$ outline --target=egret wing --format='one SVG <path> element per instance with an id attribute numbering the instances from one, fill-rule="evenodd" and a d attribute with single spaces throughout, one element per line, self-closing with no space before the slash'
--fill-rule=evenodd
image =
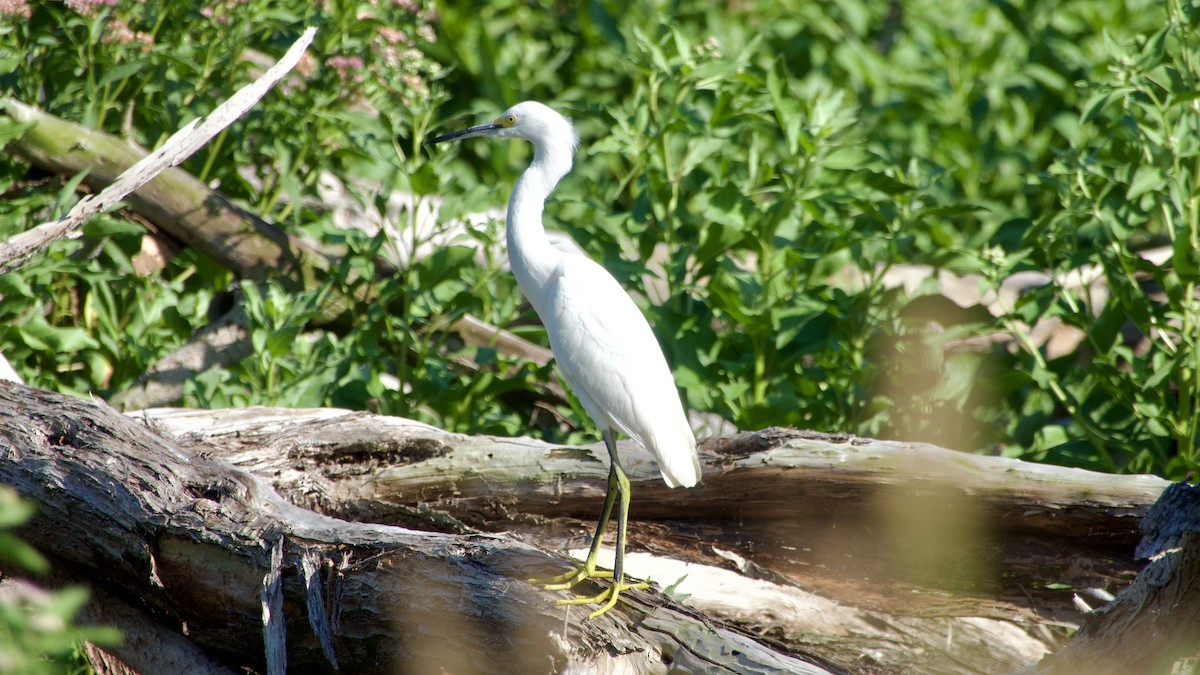
<path id="1" fill-rule="evenodd" d="M 692 486 L 699 480 L 699 468 L 693 436 L 684 413 L 674 381 L 658 343 L 648 323 L 626 292 L 606 270 L 588 258 L 572 256 L 565 258 L 551 280 L 544 320 L 559 369 L 597 424 L 620 431 L 654 453 L 667 484 Z"/>

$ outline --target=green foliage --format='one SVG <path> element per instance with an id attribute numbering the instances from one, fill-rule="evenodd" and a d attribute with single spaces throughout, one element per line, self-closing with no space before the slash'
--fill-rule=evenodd
<path id="1" fill-rule="evenodd" d="M 1177 478 L 1200 467 L 1200 392 L 1196 154 L 1198 45 L 1191 5 L 1107 0 L 1013 3 L 851 0 L 836 3 L 548 2 L 442 3 L 438 16 L 407 3 L 216 2 L 207 6 L 123 0 L 85 12 L 41 2 L 28 19 L 0 25 L 0 91 L 67 117 L 152 145 L 244 84 L 310 22 L 320 27 L 311 63 L 184 166 L 250 210 L 345 253 L 323 287 L 299 294 L 237 280 L 191 251 L 144 277 L 133 272 L 142 230 L 119 214 L 104 216 L 20 272 L 0 279 L 0 349 L 35 386 L 105 395 L 124 389 L 150 364 L 188 339 L 231 294 L 245 306 L 255 354 L 233 368 L 204 372 L 186 384 L 185 405 L 333 405 L 410 416 L 462 432 L 515 434 L 537 431 L 557 440 L 588 427 L 577 410 L 554 411 L 564 425 L 534 414 L 528 403 L 553 371 L 460 343 L 449 328 L 468 314 L 544 343 L 544 336 L 509 276 L 491 256 L 501 236 L 495 223 L 388 276 L 379 275 L 375 255 L 422 238 L 414 219 L 378 236 L 337 229 L 316 198 L 322 174 L 378 188 L 358 197 L 385 213 L 390 191 L 446 198 L 441 221 L 500 205 L 530 152 L 522 143 L 469 143 L 449 153 L 419 147 L 433 125 L 475 122 L 529 97 L 544 100 L 573 115 L 585 147 L 547 209 L 548 226 L 565 229 L 640 299 L 692 408 L 719 414 L 743 428 L 782 424 L 914 440 L 1112 471 L 1151 471 Z M 0 236 L 42 221 L 74 203 L 75 183 L 0 161 Z M 1017 272 L 1046 272 L 1050 282 L 1000 297 L 999 311 L 955 305 L 937 275 L 895 284 L 914 264 L 974 279 L 993 296 Z M 322 300 L 341 293 L 375 298 L 355 308 L 353 326 L 312 331 Z M 1056 321 L 1083 334 L 1082 348 L 1054 357 L 1031 331 L 1037 321 Z M 1167 261 L 1146 262 L 1138 252 L 1157 244 L 1171 247 Z M 1108 285 L 1103 299 L 1076 283 L 1082 275 Z M 0 143 L 22 133 L 0 118 Z"/>
<path id="2" fill-rule="evenodd" d="M 1001 320 L 1019 338 L 1021 364 L 1031 380 L 1012 392 L 1029 406 L 1066 411 L 1070 421 L 1062 427 L 1014 427 L 1015 439 L 1040 459 L 1106 470 L 1151 471 L 1179 477 L 1200 468 L 1200 298 L 1196 295 L 1200 273 L 1200 140 L 1200 107 L 1196 93 L 1200 80 L 1200 34 L 1195 30 L 1200 11 L 1180 3 L 1168 3 L 1166 25 L 1127 44 L 1110 44 L 1110 73 L 1087 86 L 1079 118 L 1062 124 L 1070 143 L 1035 181 L 1057 200 L 1056 207 L 1034 221 L 1011 256 L 994 256 L 993 280 L 1032 266 L 1057 272 L 1052 283 L 1022 297 Z M 1079 358 L 1045 359 L 1018 322 L 1034 317 L 1057 319 L 1085 334 L 1087 368 L 1079 368 Z M 1138 249 L 1157 242 L 1169 243 L 1170 259 L 1152 263 L 1137 254 Z M 1096 298 L 1077 282 L 1092 275 L 1107 283 L 1107 298 Z M 1132 345 L 1121 333 L 1134 332 L 1138 341 Z"/>
<path id="3" fill-rule="evenodd" d="M 83 587 L 72 587 L 49 593 L 30 586 L 8 593 L 0 601 L 0 668 L 3 672 L 36 674 L 85 673 L 90 671 L 80 651 L 83 640 L 112 645 L 120 640 L 120 636 L 114 629 L 95 627 L 82 628 L 74 624 L 74 617 L 90 595 Z M 48 566 L 46 560 L 32 548 L 8 531 L 26 522 L 33 513 L 33 507 L 22 501 L 11 488 L 0 486 L 0 566 L 31 572 L 44 572 Z"/>

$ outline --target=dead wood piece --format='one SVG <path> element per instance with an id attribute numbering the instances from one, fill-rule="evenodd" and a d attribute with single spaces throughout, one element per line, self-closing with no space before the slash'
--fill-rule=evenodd
<path id="1" fill-rule="evenodd" d="M 1151 560 L 1132 585 L 1111 602 L 1086 615 L 1078 635 L 1062 650 L 1041 662 L 1035 672 L 1048 675 L 1083 673 L 1136 675 L 1141 673 L 1194 672 L 1200 661 L 1200 551 L 1200 487 L 1186 483 L 1171 484 L 1140 525 L 1146 535 L 1137 549 L 1139 556 Z"/>
<path id="2" fill-rule="evenodd" d="M 0 243 L 0 272 L 9 270 L 77 227 L 94 215 L 115 204 L 151 181 L 169 167 L 177 166 L 252 107 L 287 73 L 297 64 L 316 32 L 316 28 L 309 27 L 282 58 L 259 79 L 241 89 L 206 117 L 195 120 L 174 134 L 159 149 L 143 157 L 104 182 L 109 183 L 98 196 L 83 199 L 63 218 L 37 227 Z M 51 163 L 61 161 L 55 154 L 69 155 L 73 147 L 62 148 L 60 144 L 79 144 L 82 139 L 76 134 L 61 135 L 63 122 L 12 99 L 2 98 L 0 108 L 18 122 L 31 123 L 32 128 L 25 133 L 43 140 L 40 144 L 17 139 L 12 145 L 20 155 L 39 156 Z M 115 145 L 118 152 L 130 150 L 127 146 L 96 132 L 91 137 L 101 144 Z M 46 153 L 46 145 L 59 148 L 58 153 Z M 168 191 L 159 197 L 170 197 Z"/>
<path id="3" fill-rule="evenodd" d="M 587 607 L 557 608 L 549 595 L 522 579 L 562 569 L 562 562 L 533 547 L 503 537 L 448 535 L 338 520 L 293 506 L 253 475 L 174 444 L 104 405 L 0 382 L 0 479 L 39 506 L 36 516 L 20 534 L 50 557 L 57 568 L 124 598 L 134 598 L 163 625 L 187 626 L 186 637 L 229 668 L 268 671 L 262 628 L 281 614 L 264 616 L 262 598 L 273 552 L 278 549 L 287 665 L 296 672 L 331 672 L 326 646 L 314 631 L 303 560 L 317 558 L 322 598 L 339 667 L 345 671 L 480 672 L 539 672 L 572 668 L 596 670 L 616 655 L 631 672 L 661 672 L 671 663 L 689 672 L 827 672 L 793 656 L 773 651 L 734 628 L 700 616 L 653 592 L 631 592 L 627 602 L 595 622 L 585 622 Z"/>
<path id="4" fill-rule="evenodd" d="M 1071 602 L 1072 590 L 1097 587 L 1118 591 L 1133 578 L 1137 522 L 1167 483 L 1149 476 L 1116 476 L 955 452 L 930 446 L 769 428 L 703 445 L 703 485 L 689 490 L 667 490 L 649 454 L 632 444 L 621 443 L 622 461 L 634 486 L 630 546 L 654 553 L 647 564 L 635 550 L 627 563 L 633 574 L 673 585 L 697 606 L 843 664 L 856 664 L 868 652 L 876 669 L 993 672 L 1018 669 L 1061 645 L 1079 617 Z M 607 457 L 601 446 L 563 447 L 532 440 L 463 436 L 404 419 L 330 410 L 306 411 L 259 408 L 241 411 L 151 410 L 135 414 L 147 424 L 176 435 L 271 481 L 288 499 L 342 517 L 464 532 L 478 529 L 515 532 L 550 549 L 585 546 L 603 497 Z M 761 592 L 749 593 L 747 577 L 765 582 Z M 742 584 L 721 580 L 728 569 Z M 921 663 L 911 661 L 914 652 L 926 655 Z"/>

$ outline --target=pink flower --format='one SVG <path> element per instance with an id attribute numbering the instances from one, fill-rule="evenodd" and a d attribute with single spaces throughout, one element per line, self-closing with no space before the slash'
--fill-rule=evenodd
<path id="1" fill-rule="evenodd" d="M 115 7 L 117 0 L 64 0 L 67 7 L 85 16 L 89 16 L 98 12 L 101 7 Z"/>
<path id="2" fill-rule="evenodd" d="M 154 36 L 148 33 L 132 30 L 124 19 L 114 18 L 108 22 L 102 41 L 108 44 L 142 44 L 142 52 L 149 52 L 154 43 Z"/>
<path id="3" fill-rule="evenodd" d="M 358 56 L 336 55 L 327 59 L 325 65 L 333 69 L 337 74 L 343 83 L 362 81 L 362 73 L 365 64 L 362 58 Z"/>
<path id="4" fill-rule="evenodd" d="M 399 29 L 388 27 L 379 28 L 378 34 L 388 43 L 393 45 L 398 44 L 403 44 L 407 46 L 413 44 L 407 36 L 405 32 Z"/>
<path id="5" fill-rule="evenodd" d="M 0 0 L 0 16 L 6 16 L 23 17 L 27 18 L 31 16 L 31 10 L 26 0 Z"/>

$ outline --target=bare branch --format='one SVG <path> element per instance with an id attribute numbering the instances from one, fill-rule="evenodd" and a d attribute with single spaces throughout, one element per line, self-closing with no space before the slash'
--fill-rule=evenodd
<path id="1" fill-rule="evenodd" d="M 260 78 L 240 90 L 206 117 L 198 118 L 178 131 L 159 148 L 131 167 L 98 195 L 85 197 L 68 213 L 55 221 L 43 224 L 0 243 L 0 274 L 15 269 L 56 240 L 70 233 L 91 217 L 111 207 L 170 167 L 178 165 L 253 107 L 269 89 L 296 65 L 315 35 L 316 28 L 310 26 L 279 61 Z M 2 98 L 0 104 L 17 121 L 38 120 L 38 111 L 11 98 Z"/>

